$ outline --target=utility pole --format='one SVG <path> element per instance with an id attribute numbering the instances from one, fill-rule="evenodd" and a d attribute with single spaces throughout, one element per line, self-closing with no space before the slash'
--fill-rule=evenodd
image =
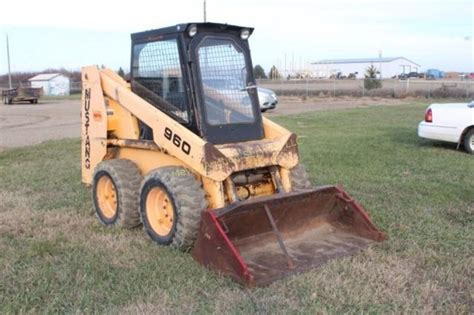
<path id="1" fill-rule="evenodd" d="M 203 10 L 204 22 L 207 22 L 207 18 L 206 14 L 207 16 L 206 7 L 206 0 L 204 0 L 203 3 Z"/>
<path id="2" fill-rule="evenodd" d="M 293 75 L 295 63 L 294 62 L 294 52 L 292 52 L 292 60 L 291 71 Z"/>
<path id="3" fill-rule="evenodd" d="M 380 73 L 380 77 L 381 81 L 383 79 L 382 74 L 382 50 L 379 50 L 379 55 L 380 67 L 379 71 Z"/>
<path id="4" fill-rule="evenodd" d="M 8 73 L 9 85 L 9 89 L 12 89 L 11 70 L 10 63 L 9 43 L 8 35 L 6 35 L 7 54 L 8 66 Z"/>

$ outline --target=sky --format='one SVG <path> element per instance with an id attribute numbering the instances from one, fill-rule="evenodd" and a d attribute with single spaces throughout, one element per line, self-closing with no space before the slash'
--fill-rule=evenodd
<path id="1" fill-rule="evenodd" d="M 280 68 L 293 69 L 305 68 L 309 63 L 323 59 L 354 58 L 386 57 L 405 57 L 421 65 L 422 69 L 436 68 L 447 71 L 474 72 L 474 0 L 396 0 L 359 0 L 355 1 L 333 0 L 320 1 L 315 0 L 207 0 L 207 21 L 254 27 L 255 31 L 250 38 L 253 63 L 262 65 L 267 72 L 273 64 Z M 82 66 L 93 64 L 104 65 L 113 69 L 123 68 L 128 71 L 130 62 L 130 33 L 188 22 L 201 22 L 203 18 L 203 0 L 152 1 L 140 0 L 129 1 L 83 0 L 76 2 L 60 0 L 24 0 L 3 2 L 0 14 L 0 74 L 7 73 L 6 34 L 10 38 L 11 71 L 40 71 L 47 68 L 64 68 L 77 71 Z"/>

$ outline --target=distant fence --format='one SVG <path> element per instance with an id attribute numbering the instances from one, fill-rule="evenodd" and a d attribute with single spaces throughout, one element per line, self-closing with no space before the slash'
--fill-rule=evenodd
<path id="1" fill-rule="evenodd" d="M 369 90 L 365 88 L 363 79 L 323 80 L 300 79 L 298 80 L 258 80 L 257 82 L 259 87 L 268 88 L 283 96 L 312 97 L 326 97 L 349 96 L 355 97 L 374 96 L 390 98 L 401 98 L 409 96 L 432 98 L 474 98 L 474 81 L 425 80 L 423 79 L 409 79 L 405 80 L 389 79 L 382 81 L 382 87 Z"/>
<path id="2" fill-rule="evenodd" d="M 432 98 L 452 98 L 469 99 L 474 98 L 474 81 L 425 80 L 423 79 L 409 79 L 405 80 L 389 79 L 382 81 L 382 87 L 369 90 L 365 88 L 363 79 L 350 79 L 320 80 L 309 79 L 287 80 L 268 80 L 257 80 L 257 86 L 274 90 L 277 95 L 283 96 L 310 97 L 331 97 L 346 96 L 357 97 L 374 96 L 388 98 L 401 98 L 409 96 Z M 81 93 L 82 86 L 80 81 L 70 83 L 70 93 L 73 94 Z M 0 84 L 0 90 L 8 89 L 8 85 Z M 14 84 L 14 88 L 21 84 Z"/>

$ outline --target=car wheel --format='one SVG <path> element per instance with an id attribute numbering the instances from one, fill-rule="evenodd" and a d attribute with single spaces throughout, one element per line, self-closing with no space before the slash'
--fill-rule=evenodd
<path id="1" fill-rule="evenodd" d="M 261 109 L 262 114 L 263 113 L 267 111 L 269 109 Z"/>
<path id="2" fill-rule="evenodd" d="M 464 147 L 464 148 L 467 153 L 474 154 L 474 129 L 471 129 L 464 137 L 463 143 Z"/>

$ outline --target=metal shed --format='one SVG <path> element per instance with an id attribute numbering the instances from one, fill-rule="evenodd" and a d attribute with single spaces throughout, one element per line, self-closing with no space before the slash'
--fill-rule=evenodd
<path id="1" fill-rule="evenodd" d="M 390 78 L 397 75 L 412 72 L 420 72 L 422 66 L 404 57 L 393 57 L 391 58 L 373 58 L 351 59 L 320 60 L 312 63 L 313 71 L 316 76 L 326 78 L 331 76 L 331 75 L 339 72 L 344 75 L 355 74 L 357 78 L 363 78 L 367 68 L 371 66 L 374 66 L 383 78 Z"/>
<path id="2" fill-rule="evenodd" d="M 40 74 L 33 77 L 28 80 L 30 83 L 32 88 L 43 88 L 44 95 L 55 96 L 70 95 L 70 80 L 67 76 L 57 73 L 51 73 L 49 74 Z"/>

